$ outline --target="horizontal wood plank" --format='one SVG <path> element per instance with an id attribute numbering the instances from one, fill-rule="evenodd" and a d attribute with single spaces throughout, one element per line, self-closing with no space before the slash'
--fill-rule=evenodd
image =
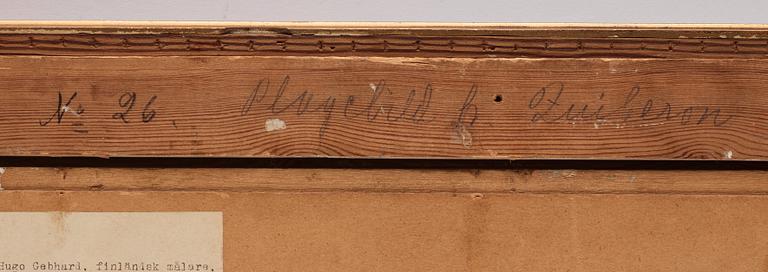
<path id="1" fill-rule="evenodd" d="M 14 156 L 123 156 L 310 157 L 456 158 L 681 159 L 717 159 L 762 160 L 768 158 L 768 96 L 764 95 L 768 68 L 767 60 L 709 59 L 505 59 L 329 57 L 31 57 L 0 57 L 1 124 L 0 154 Z"/>
<path id="2" fill-rule="evenodd" d="M 698 58 L 766 58 L 768 54 L 768 36 L 765 25 L 628 25 L 546 24 L 372 23 L 276 23 L 242 22 L 0 22 L 0 54 L 9 55 L 200 55 L 218 56 L 237 55 L 309 56 L 468 57 L 498 58 L 547 57 Z"/>
<path id="3" fill-rule="evenodd" d="M 362 35 L 324 34 L 299 35 L 291 34 L 255 34 L 250 33 L 220 34 L 203 33 L 179 34 L 109 34 L 93 33 L 85 35 L 76 34 L 3 33 L 0 28 L 0 53 L 7 55 L 92 56 L 315 56 L 431 57 L 516 58 L 593 58 L 597 57 L 624 58 L 754 58 L 765 59 L 768 55 L 768 37 L 760 35 L 748 38 L 724 31 L 723 38 L 702 37 L 690 38 L 685 36 L 673 37 L 632 37 L 596 36 L 576 37 L 544 36 L 548 33 L 504 33 L 508 35 L 451 35 L 387 33 Z"/>
<path id="4" fill-rule="evenodd" d="M 695 194 L 748 195 L 768 195 L 768 171 L 751 170 L 602 170 L 564 169 L 519 169 L 511 170 L 471 169 L 292 169 L 270 168 L 91 168 L 71 167 L 61 168 L 39 167 L 5 167 L 0 175 L 0 187 L 7 191 L 21 190 L 28 191 L 51 190 L 74 191 L 232 191 L 339 192 L 369 192 L 373 193 L 390 192 L 419 193 L 444 192 L 452 193 L 543 194 Z"/>

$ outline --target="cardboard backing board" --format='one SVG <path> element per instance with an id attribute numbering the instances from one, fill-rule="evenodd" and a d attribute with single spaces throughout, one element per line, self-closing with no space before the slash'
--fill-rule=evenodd
<path id="1" fill-rule="evenodd" d="M 223 213 L 223 262 L 225 271 L 258 271 L 278 269 L 282 271 L 350 271 L 368 270 L 383 271 L 506 271 L 519 269 L 529 271 L 637 271 L 660 270 L 697 271 L 754 271 L 764 268 L 768 239 L 765 234 L 767 199 L 764 195 L 553 194 L 384 193 L 338 192 L 302 193 L 147 191 L 143 192 L 41 191 L 5 191 L 0 194 L 0 205 L 3 211 L 56 211 L 64 216 L 73 211 L 143 212 L 218 211 Z"/>

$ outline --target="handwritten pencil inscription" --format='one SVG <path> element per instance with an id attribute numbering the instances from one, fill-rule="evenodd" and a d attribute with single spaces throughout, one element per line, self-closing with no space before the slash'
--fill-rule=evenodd
<path id="1" fill-rule="evenodd" d="M 531 123 L 559 123 L 591 122 L 602 123 L 610 121 L 608 115 L 615 117 L 613 122 L 624 125 L 640 122 L 677 122 L 681 125 L 700 125 L 708 123 L 715 127 L 721 127 L 733 118 L 733 115 L 724 115 L 720 107 L 707 105 L 685 106 L 679 106 L 652 98 L 640 98 L 642 92 L 640 86 L 634 86 L 622 94 L 621 102 L 617 108 L 609 109 L 610 105 L 605 102 L 606 92 L 600 92 L 595 103 L 578 103 L 568 102 L 566 88 L 564 82 L 555 82 L 542 87 L 533 94 L 528 101 L 527 107 L 532 111 Z"/>
<path id="2" fill-rule="evenodd" d="M 80 133 L 89 133 L 83 120 L 86 106 L 78 101 L 79 92 L 73 92 L 67 97 L 63 92 L 59 91 L 53 112 L 45 119 L 38 120 L 39 126 L 44 127 L 48 126 L 52 124 L 61 125 L 65 119 L 66 113 L 70 113 L 78 119 L 71 121 L 72 131 Z M 137 92 L 124 92 L 118 99 L 117 103 L 121 110 L 112 114 L 111 118 L 122 121 L 122 123 L 126 124 L 130 123 L 129 114 L 133 111 L 137 98 Z M 155 118 L 156 112 L 152 107 L 153 104 L 158 97 L 153 94 L 144 105 L 142 110 L 139 116 L 142 123 L 148 123 Z"/>
<path id="3" fill-rule="evenodd" d="M 268 78 L 260 79 L 245 100 L 240 112 L 242 116 L 246 115 L 255 107 L 262 106 L 262 109 L 276 115 L 292 111 L 294 115 L 301 116 L 308 113 L 320 112 L 323 116 L 323 121 L 319 130 L 319 136 L 323 138 L 332 118 L 336 117 L 346 119 L 360 118 L 370 122 L 379 119 L 383 119 L 389 122 L 407 121 L 416 124 L 428 122 L 432 119 L 426 116 L 432 102 L 432 85 L 428 82 L 421 89 L 414 88 L 408 91 L 405 100 L 397 102 L 384 102 L 384 97 L 394 95 L 393 90 L 387 85 L 386 81 L 382 80 L 372 86 L 372 92 L 369 96 L 353 95 L 346 95 L 338 97 L 333 95 L 329 95 L 316 100 L 315 93 L 309 90 L 300 91 L 298 95 L 286 98 L 286 92 L 290 86 L 291 76 L 284 76 L 280 82 L 279 86 L 275 87 Z M 272 99 L 266 100 L 269 95 Z"/>
<path id="4" fill-rule="evenodd" d="M 125 123 L 129 123 L 129 119 L 127 117 L 131 112 L 134 108 L 137 98 L 136 92 L 124 92 L 118 100 L 118 104 L 122 110 L 122 111 L 114 113 L 112 116 L 113 119 L 118 119 Z M 151 121 L 156 115 L 156 111 L 151 108 L 152 105 L 157 98 L 157 96 L 153 94 L 148 100 L 144 106 L 140 114 L 141 120 L 142 122 L 147 123 Z"/>
<path id="5" fill-rule="evenodd" d="M 254 111 L 259 112 L 255 116 L 279 119 L 289 114 L 298 118 L 311 114 L 319 116 L 318 138 L 322 139 L 333 125 L 348 121 L 384 124 L 404 123 L 417 127 L 443 127 L 451 130 L 453 141 L 469 149 L 473 144 L 473 130 L 480 124 L 495 121 L 482 118 L 520 118 L 522 112 L 530 125 L 561 124 L 594 124 L 595 129 L 611 123 L 617 128 L 665 124 L 676 125 L 705 125 L 721 127 L 727 124 L 734 118 L 734 114 L 714 105 L 678 105 L 655 96 L 638 85 L 629 86 L 623 90 L 570 90 L 565 82 L 552 82 L 538 88 L 531 88 L 525 96 L 509 99 L 502 103 L 504 92 L 484 87 L 477 83 L 470 82 L 458 94 L 454 91 L 436 90 L 432 82 L 425 82 L 409 87 L 401 85 L 391 85 L 384 79 L 368 84 L 361 84 L 361 91 L 350 93 L 337 93 L 332 91 L 305 89 L 304 82 L 295 83 L 295 79 L 289 75 L 276 78 L 263 77 L 258 79 L 242 100 L 235 102 L 240 106 L 238 110 L 240 116 L 247 117 Z M 121 91 L 110 104 L 113 109 L 107 118 L 126 124 L 135 122 L 149 123 L 157 117 L 155 106 L 159 96 L 142 94 L 132 91 Z M 79 93 L 58 91 L 49 113 L 38 121 L 38 125 L 44 127 L 54 124 L 61 124 L 68 118 L 66 113 L 71 113 L 80 118 L 85 114 L 86 105 L 80 102 Z M 77 132 L 85 133 L 83 119 L 77 119 L 72 124 Z M 440 94 L 451 93 L 452 98 L 444 100 Z M 173 127 L 177 128 L 176 121 L 172 120 Z M 258 121 L 264 125 L 266 119 Z M 437 105 L 434 100 L 440 100 Z"/>
<path id="6" fill-rule="evenodd" d="M 57 124 L 61 124 L 65 113 L 72 111 L 74 114 L 78 115 L 83 114 L 85 110 L 81 104 L 74 102 L 78 95 L 78 92 L 74 92 L 67 98 L 65 103 L 62 92 L 58 92 L 57 100 L 55 108 L 52 114 L 45 120 L 39 120 L 39 126 L 46 126 L 53 121 Z M 73 111 L 72 107 L 73 105 L 77 105 Z"/>

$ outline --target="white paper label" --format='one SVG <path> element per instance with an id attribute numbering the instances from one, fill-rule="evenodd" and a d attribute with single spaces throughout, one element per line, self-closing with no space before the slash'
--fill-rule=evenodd
<path id="1" fill-rule="evenodd" d="M 188 272 L 209 271 L 223 271 L 223 237 L 222 214 L 218 212 L 0 212 L 0 272 L 43 271 L 180 271 Z"/>

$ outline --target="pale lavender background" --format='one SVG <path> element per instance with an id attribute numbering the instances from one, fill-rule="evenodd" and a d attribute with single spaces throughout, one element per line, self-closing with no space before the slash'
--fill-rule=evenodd
<path id="1" fill-rule="evenodd" d="M 235 0 L 214 1 L 194 0 L 138 0 L 128 1 L 106 0 L 12 0 L 0 2 L 0 20 L 20 19 L 37 20 L 212 20 L 235 21 L 411 21 L 434 22 L 446 21 L 459 22 L 574 22 L 595 23 L 599 22 L 616 23 L 768 23 L 768 0 L 757 1 L 741 0 L 687 0 L 683 1 L 667 0 L 583 0 L 579 1 L 563 0 L 512 0 L 508 1 L 468 0 L 449 1 L 445 0 L 383 0 L 369 1 L 347 0 L 257 1 Z"/>

